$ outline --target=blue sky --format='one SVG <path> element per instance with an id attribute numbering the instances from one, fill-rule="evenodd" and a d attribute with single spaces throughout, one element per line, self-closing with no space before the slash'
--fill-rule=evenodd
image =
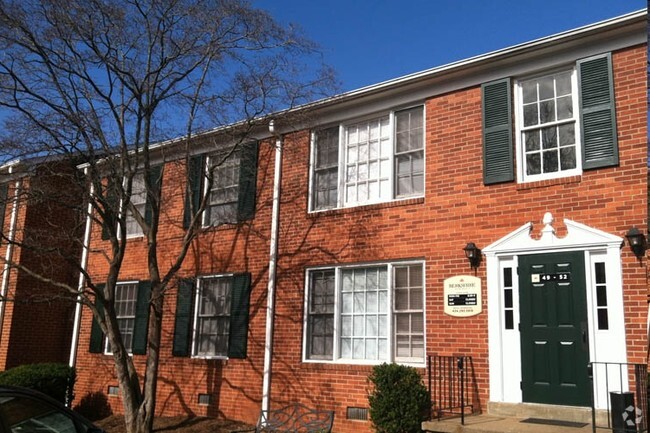
<path id="1" fill-rule="evenodd" d="M 334 68 L 341 83 L 341 91 L 351 90 L 514 45 L 635 11 L 647 7 L 646 0 L 421 0 L 404 1 L 391 0 L 250 0 L 254 5 L 268 11 L 280 22 L 298 24 L 309 38 L 320 44 L 325 62 Z"/>

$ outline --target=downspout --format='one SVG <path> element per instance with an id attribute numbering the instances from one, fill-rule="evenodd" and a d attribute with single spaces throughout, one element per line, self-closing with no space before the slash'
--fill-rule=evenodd
<path id="1" fill-rule="evenodd" d="M 11 214 L 9 232 L 7 237 L 8 239 L 5 258 L 5 262 L 3 266 L 3 272 L 2 281 L 0 289 L 0 342 L 2 339 L 4 326 L 4 322 L 6 299 L 9 287 L 10 273 L 11 263 L 13 258 L 15 235 L 17 222 L 18 204 L 22 181 L 20 178 L 15 181 L 14 195 Z M 13 167 L 9 167 L 9 174 L 13 174 Z"/>
<path id="2" fill-rule="evenodd" d="M 87 210 L 85 229 L 83 241 L 81 261 L 80 265 L 81 269 L 78 281 L 78 293 L 76 305 L 70 353 L 69 364 L 70 367 L 75 367 L 76 363 L 78 344 L 80 331 L 81 317 L 82 311 L 81 294 L 85 286 L 86 281 L 84 272 L 87 270 L 92 221 L 92 201 L 89 199 Z M 89 193 L 89 197 L 92 197 L 94 190 L 93 184 L 91 182 Z M 88 168 L 84 169 L 84 174 L 87 176 Z"/>
<path id="3" fill-rule="evenodd" d="M 267 294 L 266 326 L 262 398 L 262 410 L 269 410 L 270 406 L 271 373 L 272 367 L 274 318 L 275 312 L 275 298 L 277 266 L 279 228 L 280 197 L 281 187 L 282 155 L 282 149 L 283 145 L 282 136 L 276 133 L 273 120 L 269 124 L 269 131 L 276 139 L 273 197 L 269 266 L 269 272 Z"/>

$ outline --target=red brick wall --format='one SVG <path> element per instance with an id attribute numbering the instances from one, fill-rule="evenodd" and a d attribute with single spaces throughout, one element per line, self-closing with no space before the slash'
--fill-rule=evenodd
<path id="1" fill-rule="evenodd" d="M 647 220 L 647 154 L 645 45 L 613 54 L 620 158 L 620 167 L 586 171 L 583 175 L 555 181 L 528 184 L 506 183 L 484 187 L 482 179 L 481 91 L 475 87 L 433 98 L 426 102 L 426 191 L 424 199 L 407 200 L 389 205 L 373 205 L 308 215 L 306 193 L 309 146 L 308 134 L 300 133 L 287 137 L 283 175 L 283 207 L 281 219 L 281 256 L 277 305 L 272 398 L 278 400 L 297 399 L 336 410 L 336 430 L 351 432 L 369 428 L 369 424 L 345 420 L 346 406 L 367 407 L 367 377 L 371 367 L 301 363 L 305 267 L 311 266 L 421 258 L 426 260 L 426 347 L 429 354 L 451 355 L 464 354 L 473 357 L 481 407 L 485 410 L 489 396 L 486 273 L 485 263 L 478 270 L 483 289 L 483 313 L 469 318 L 454 318 L 443 314 L 443 281 L 450 276 L 471 273 L 462 249 L 469 240 L 483 248 L 530 220 L 535 223 L 534 236 L 539 235 L 543 213 L 552 211 L 560 237 L 567 233 L 562 221 L 567 218 L 622 237 L 630 227 L 636 226 L 645 231 Z M 630 362 L 644 362 L 646 350 L 646 270 L 626 247 L 622 251 L 628 358 Z"/>
<path id="2" fill-rule="evenodd" d="M 631 226 L 647 230 L 646 62 L 645 45 L 613 53 L 620 160 L 620 166 L 587 171 L 582 175 L 550 182 L 519 184 L 515 182 L 486 186 L 482 182 L 481 98 L 479 86 L 432 98 L 426 102 L 426 192 L 424 198 L 309 214 L 307 204 L 309 153 L 309 133 L 305 131 L 286 136 L 283 164 L 280 252 L 276 305 L 272 392 L 272 404 L 293 400 L 336 410 L 336 432 L 369 431 L 370 423 L 345 420 L 346 406 L 367 407 L 368 366 L 302 363 L 304 282 L 305 267 L 418 258 L 426 261 L 426 352 L 444 355 L 468 354 L 473 357 L 481 407 L 485 409 L 488 398 L 488 367 L 486 269 L 483 263 L 476 273 L 483 280 L 483 314 L 469 318 L 453 318 L 442 313 L 442 281 L 450 276 L 471 272 L 461 248 L 470 240 L 482 248 L 529 221 L 535 222 L 535 234 L 539 233 L 541 217 L 547 210 L 554 214 L 559 237 L 567 232 L 561 221 L 567 218 L 622 237 Z M 163 334 L 165 338 L 159 387 L 158 413 L 220 414 L 253 422 L 260 405 L 264 338 L 273 148 L 264 144 L 260 156 L 258 213 L 251 227 L 211 229 L 201 236 L 183 268 L 183 275 L 247 270 L 254 274 L 248 359 L 211 362 L 170 357 L 175 292 L 167 299 Z M 631 363 L 645 360 L 646 267 L 641 265 L 627 248 L 622 249 L 628 356 Z M 84 314 L 79 352 L 77 397 L 89 391 L 106 392 L 108 384 L 114 384 L 110 357 L 87 353 L 91 318 Z M 165 246 L 160 263 L 169 263 L 178 244 L 182 207 L 179 191 L 169 192 L 173 179 L 181 179 L 183 167 L 168 163 L 164 179 L 169 220 L 161 233 L 161 244 Z M 145 278 L 142 242 L 132 240 L 122 275 L 123 280 Z M 105 277 L 106 263 L 100 254 L 93 254 L 88 265 L 94 277 Z M 196 404 L 197 392 L 215 393 L 216 402 L 207 409 Z M 95 227 L 93 248 L 100 247 L 99 227 Z M 110 398 L 115 410 L 119 410 L 119 398 Z M 141 366 L 143 357 L 135 356 L 136 363 Z"/>

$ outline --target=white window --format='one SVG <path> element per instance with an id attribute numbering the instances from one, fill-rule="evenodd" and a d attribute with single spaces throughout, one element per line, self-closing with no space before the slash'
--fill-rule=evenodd
<path id="1" fill-rule="evenodd" d="M 133 177 L 132 182 L 131 204 L 135 207 L 142 217 L 144 218 L 147 198 L 146 186 L 145 184 L 144 173 L 140 172 L 135 174 Z M 133 237 L 142 236 L 143 232 L 141 227 L 134 217 L 132 212 L 127 207 L 126 212 L 126 233 L 127 237 Z"/>
<path id="2" fill-rule="evenodd" d="M 309 270 L 306 296 L 305 359 L 353 363 L 373 363 L 393 361 L 415 363 L 424 363 L 424 311 L 423 307 L 424 291 L 423 263 L 395 263 L 361 267 L 345 267 Z"/>
<path id="3" fill-rule="evenodd" d="M 519 177 L 524 181 L 534 181 L 580 174 L 582 169 L 581 164 L 581 154 L 578 105 L 577 78 L 575 70 L 571 69 L 520 81 L 517 87 L 518 114 L 517 116 L 518 164 L 520 168 Z"/>
<path id="4" fill-rule="evenodd" d="M 194 341 L 193 355 L 201 357 L 228 356 L 228 349 L 231 305 L 232 278 L 228 277 L 199 278 L 195 312 Z"/>
<path id="5" fill-rule="evenodd" d="M 236 223 L 237 219 L 239 191 L 240 169 L 240 157 L 238 153 L 232 153 L 226 157 L 222 155 L 212 155 L 208 160 L 208 165 L 212 171 L 213 175 L 213 179 L 212 186 L 209 192 L 209 200 L 206 208 L 204 226 L 215 226 L 226 223 Z"/>
<path id="6" fill-rule="evenodd" d="M 132 352 L 133 344 L 133 337 L 135 325 L 137 298 L 138 282 L 131 283 L 117 283 L 115 290 L 115 311 L 119 329 L 125 348 L 129 354 Z M 106 341 L 105 350 L 107 354 L 113 353 L 107 339 Z"/>
<path id="7" fill-rule="evenodd" d="M 315 132 L 313 136 L 313 155 L 311 191 L 311 210 L 319 210 L 390 201 L 396 199 L 423 195 L 424 189 L 424 108 L 420 106 L 404 110 L 391 112 L 384 116 L 359 122 L 332 127 Z"/>

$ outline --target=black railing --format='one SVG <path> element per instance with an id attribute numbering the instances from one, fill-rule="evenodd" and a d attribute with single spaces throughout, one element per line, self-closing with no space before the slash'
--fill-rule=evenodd
<path id="1" fill-rule="evenodd" d="M 464 417 L 466 413 L 472 414 L 478 412 L 478 407 L 476 403 L 475 382 L 474 368 L 471 356 L 448 356 L 428 355 L 427 359 L 428 369 L 428 387 L 432 404 L 429 419 L 440 419 L 444 417 L 461 415 L 461 424 L 464 424 Z"/>
<path id="2" fill-rule="evenodd" d="M 642 364 L 593 362 L 588 365 L 592 392 L 592 424 L 594 433 L 599 429 L 607 429 L 617 433 L 643 433 L 648 432 L 648 378 L 647 365 Z"/>

